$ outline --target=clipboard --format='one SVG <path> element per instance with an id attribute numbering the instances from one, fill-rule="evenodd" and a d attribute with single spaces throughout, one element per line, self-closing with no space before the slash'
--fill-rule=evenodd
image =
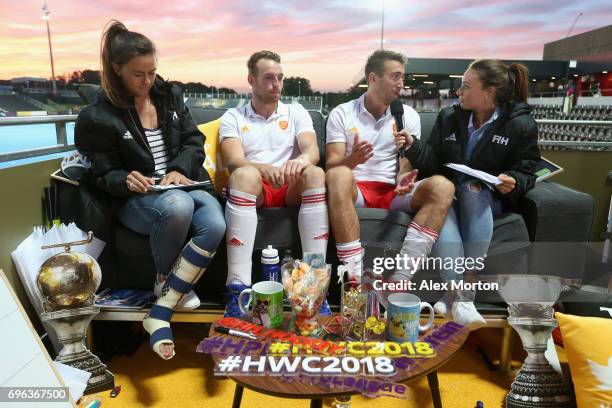
<path id="1" fill-rule="evenodd" d="M 178 189 L 184 190 L 188 191 L 196 189 L 201 189 L 202 187 L 211 186 L 213 185 L 211 181 L 203 181 L 201 182 L 197 182 L 192 184 L 180 185 L 170 184 L 165 186 L 157 185 L 159 184 L 149 186 L 148 189 L 150 191 L 157 192 L 161 192 L 169 190 Z M 160 182 L 157 179 L 156 182 Z"/>
<path id="2" fill-rule="evenodd" d="M 536 171 L 533 173 L 537 176 L 536 182 L 544 180 L 557 174 L 564 171 L 562 167 L 552 162 L 544 157 L 541 157 L 541 160 L 537 163 L 536 167 Z"/>

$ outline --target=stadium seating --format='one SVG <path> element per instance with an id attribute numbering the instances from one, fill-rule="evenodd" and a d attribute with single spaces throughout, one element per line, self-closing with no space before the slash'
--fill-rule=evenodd
<path id="1" fill-rule="evenodd" d="M 561 119 L 563 114 L 561 106 L 555 105 L 532 105 L 533 109 L 532 112 L 532 116 L 536 119 Z"/>
<path id="2" fill-rule="evenodd" d="M 539 138 L 540 142 L 551 141 L 592 142 L 612 142 L 612 126 L 608 125 L 579 125 L 570 123 L 558 124 L 541 123 L 538 125 L 539 133 Z M 608 105 L 577 105 L 567 114 L 562 112 L 560 106 L 546 105 L 534 105 L 534 110 L 531 112 L 535 119 L 548 119 L 574 121 L 578 120 L 601 121 L 612 121 L 612 106 Z M 543 142 L 540 147 L 544 150 L 610 150 L 610 147 L 592 146 L 548 146 Z"/>
<path id="3" fill-rule="evenodd" d="M 40 111 L 39 108 L 18 98 L 15 94 L 0 94 L 0 107 L 6 111 L 10 112 L 27 111 Z"/>

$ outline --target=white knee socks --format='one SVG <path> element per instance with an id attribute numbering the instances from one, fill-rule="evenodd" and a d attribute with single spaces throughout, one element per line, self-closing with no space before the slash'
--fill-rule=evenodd
<path id="1" fill-rule="evenodd" d="M 336 243 L 336 246 L 338 259 L 349 267 L 349 280 L 354 280 L 361 281 L 362 273 L 362 269 L 363 249 L 359 240 L 355 240 L 347 243 Z"/>
<path id="2" fill-rule="evenodd" d="M 256 196 L 233 189 L 230 189 L 229 196 L 225 210 L 225 214 L 227 227 L 226 238 L 228 265 L 227 285 L 234 284 L 251 285 L 252 254 L 257 227 Z"/>
<path id="3" fill-rule="evenodd" d="M 427 257 L 430 253 L 433 246 L 438 237 L 438 232 L 421 226 L 414 222 L 411 222 L 408 229 L 400 251 L 401 259 L 401 265 L 389 278 L 390 281 L 411 280 L 413 275 L 421 268 Z"/>
<path id="4" fill-rule="evenodd" d="M 320 253 L 325 257 L 329 238 L 329 224 L 326 200 L 326 188 L 305 190 L 302 194 L 302 201 L 298 216 L 298 225 L 303 252 Z"/>

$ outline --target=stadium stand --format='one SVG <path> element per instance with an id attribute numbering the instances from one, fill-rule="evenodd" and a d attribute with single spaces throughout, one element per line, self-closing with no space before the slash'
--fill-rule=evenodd
<path id="1" fill-rule="evenodd" d="M 599 142 L 612 142 L 612 126 L 608 125 L 593 125 L 577 124 L 569 122 L 564 124 L 538 123 L 539 141 Z M 535 119 L 547 119 L 573 121 L 612 121 L 612 105 L 577 105 L 572 108 L 569 113 L 562 112 L 561 106 L 553 105 L 534 105 L 533 115 Z M 541 149 L 564 150 L 610 150 L 610 147 L 592 146 L 577 146 L 573 147 L 565 146 L 546 146 L 546 144 L 542 144 Z"/>
<path id="2" fill-rule="evenodd" d="M 6 111 L 10 112 L 27 111 L 39 111 L 40 109 L 32 104 L 26 102 L 20 99 L 14 94 L 0 94 L 0 107 Z"/>
<path id="3" fill-rule="evenodd" d="M 562 111 L 562 107 L 557 105 L 532 105 L 534 109 L 532 111 L 532 116 L 536 119 L 562 119 L 563 112 Z"/>
<path id="4" fill-rule="evenodd" d="M 607 121 L 612 120 L 612 105 L 601 105 L 597 106 L 583 105 L 576 105 L 571 111 L 568 115 L 566 119 L 579 120 L 603 120 Z"/>
<path id="5" fill-rule="evenodd" d="M 68 105 L 82 105 L 83 101 L 77 90 L 58 90 L 55 96 L 51 96 L 52 101 L 56 103 Z"/>

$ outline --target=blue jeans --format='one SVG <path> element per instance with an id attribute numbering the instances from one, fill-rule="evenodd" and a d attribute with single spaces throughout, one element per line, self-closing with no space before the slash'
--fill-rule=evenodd
<path id="1" fill-rule="evenodd" d="M 130 229 L 138 233 L 149 236 L 151 249 L 158 274 L 167 276 L 171 267 L 181 251 L 189 237 L 200 248 L 210 252 L 215 252 L 225 233 L 225 219 L 221 205 L 213 196 L 203 190 L 196 190 L 188 192 L 180 190 L 172 190 L 161 193 L 138 194 L 131 196 L 119 211 L 118 216 L 121 223 Z"/>
<path id="2" fill-rule="evenodd" d="M 465 258 L 477 259 L 485 257 L 489 247 L 493 232 L 493 217 L 501 213 L 501 203 L 490 189 L 473 180 L 469 180 L 456 185 L 456 200 L 449 210 L 438 239 L 432 250 L 433 255 L 443 259 L 452 258 L 455 268 L 442 268 L 440 275 L 446 281 L 457 280 L 464 271 L 468 269 L 462 263 Z"/>

